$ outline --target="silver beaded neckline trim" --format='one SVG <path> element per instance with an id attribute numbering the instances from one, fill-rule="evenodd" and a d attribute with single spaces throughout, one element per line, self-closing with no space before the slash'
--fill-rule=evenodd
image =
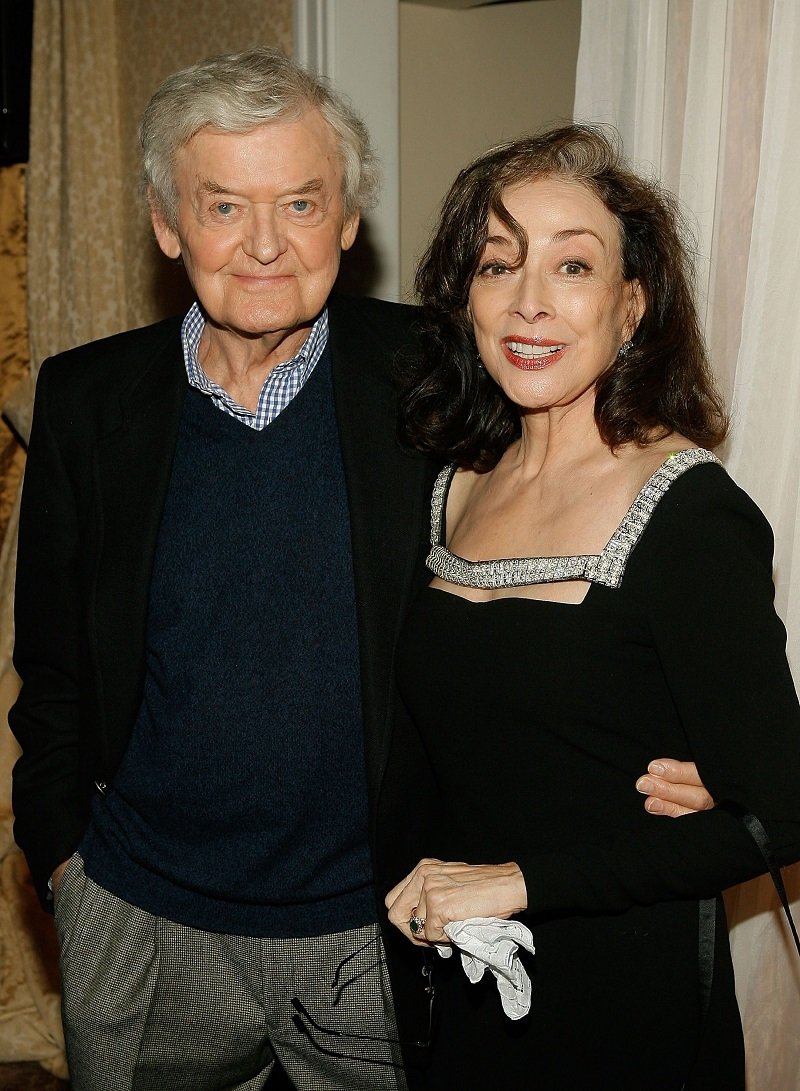
<path id="1" fill-rule="evenodd" d="M 705 449 L 695 448 L 674 453 L 654 472 L 642 488 L 600 555 L 516 558 L 481 561 L 469 561 L 454 554 L 443 544 L 445 535 L 445 504 L 456 466 L 451 464 L 441 471 L 434 485 L 431 507 L 431 550 L 426 561 L 427 567 L 439 578 L 455 585 L 489 590 L 571 580 L 584 580 L 614 588 L 620 585 L 627 561 L 649 521 L 657 505 L 674 481 L 690 468 L 707 462 L 720 463 L 715 455 Z"/>

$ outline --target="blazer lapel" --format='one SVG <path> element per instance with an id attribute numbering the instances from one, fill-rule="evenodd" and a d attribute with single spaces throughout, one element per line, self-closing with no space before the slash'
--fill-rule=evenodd
<path id="1" fill-rule="evenodd" d="M 330 316 L 330 339 L 336 411 L 349 503 L 360 647 L 367 775 L 373 808 L 388 752 L 393 694 L 393 657 L 397 633 L 421 567 L 421 561 L 428 539 L 427 499 L 435 471 L 427 459 L 403 449 L 396 438 L 396 398 L 390 375 L 392 357 L 401 346 L 393 342 L 389 330 L 379 325 L 370 327 L 367 314 L 358 314 L 358 300 L 348 300 L 346 310 L 332 302 Z"/>
<path id="2" fill-rule="evenodd" d="M 163 508 L 169 482 L 182 404 L 188 386 L 183 365 L 180 339 L 172 334 L 155 349 L 150 365 L 141 371 L 135 382 L 107 404 L 107 431 L 96 452 L 99 540 L 95 585 L 95 651 L 102 693 L 114 694 L 114 701 L 102 710 L 111 747 L 121 749 L 106 756 L 112 768 L 116 765 L 139 707 L 145 664 L 145 647 L 149 586 Z"/>

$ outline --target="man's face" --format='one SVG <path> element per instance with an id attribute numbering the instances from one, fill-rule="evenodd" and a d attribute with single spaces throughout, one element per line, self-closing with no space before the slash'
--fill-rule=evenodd
<path id="1" fill-rule="evenodd" d="M 342 170 L 334 133 L 318 111 L 310 110 L 298 120 L 268 122 L 245 134 L 228 133 L 209 128 L 199 131 L 177 155 L 175 176 L 179 198 L 176 227 L 169 227 L 156 209 L 153 213 L 153 226 L 161 249 L 172 259 L 181 256 L 194 289 L 211 325 L 249 339 L 263 337 L 287 359 L 299 349 L 313 320 L 323 308 L 337 276 L 341 251 L 353 245 L 359 218 L 344 219 L 342 193 Z"/>

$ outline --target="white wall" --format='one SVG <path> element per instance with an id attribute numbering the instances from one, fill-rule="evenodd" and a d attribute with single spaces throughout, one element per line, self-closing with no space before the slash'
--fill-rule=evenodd
<path id="1" fill-rule="evenodd" d="M 483 149 L 500 140 L 535 130 L 548 123 L 571 120 L 580 25 L 581 0 L 520 0 L 458 10 L 401 0 L 295 0 L 295 57 L 328 77 L 349 97 L 366 120 L 382 161 L 384 179 L 380 206 L 365 221 L 355 251 L 344 258 L 344 287 L 392 299 L 410 299 L 414 265 L 424 249 L 440 202 L 458 170 Z"/>
<path id="2" fill-rule="evenodd" d="M 348 96 L 368 127 L 376 150 L 381 160 L 383 180 L 379 205 L 363 219 L 354 250 L 344 256 L 339 286 L 345 290 L 362 291 L 385 299 L 398 300 L 400 284 L 399 217 L 399 85 L 398 0 L 294 0 L 294 56 L 302 63 L 330 79 L 338 91 Z"/>
<path id="3" fill-rule="evenodd" d="M 400 274 L 403 298 L 410 299 L 414 266 L 425 247 L 440 202 L 459 169 L 492 144 L 539 128 L 546 124 L 572 120 L 580 23 L 580 0 L 526 0 L 461 10 L 450 10 L 406 1 L 400 4 Z"/>

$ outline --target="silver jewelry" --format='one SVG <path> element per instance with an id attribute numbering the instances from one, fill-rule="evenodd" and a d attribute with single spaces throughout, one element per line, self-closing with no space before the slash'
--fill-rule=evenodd
<path id="1" fill-rule="evenodd" d="M 446 535 L 445 515 L 447 496 L 457 465 L 452 464 L 441 471 L 434 485 L 431 506 L 431 549 L 426 562 L 427 567 L 442 580 L 461 586 L 486 589 L 519 587 L 572 580 L 585 580 L 611 588 L 620 586 L 628 559 L 644 531 L 658 503 L 674 481 L 694 465 L 719 462 L 711 452 L 698 448 L 690 448 L 671 455 L 651 476 L 641 489 L 625 516 L 600 554 L 590 555 L 498 559 L 479 561 L 467 560 L 451 552 L 445 543 Z"/>
<path id="2" fill-rule="evenodd" d="M 633 346 L 633 342 L 629 339 L 622 343 L 618 351 L 618 357 L 624 358 L 630 351 Z"/>
<path id="3" fill-rule="evenodd" d="M 409 921 L 409 927 L 412 935 L 417 936 L 423 932 L 425 927 L 425 919 L 417 915 L 416 907 Z"/>

